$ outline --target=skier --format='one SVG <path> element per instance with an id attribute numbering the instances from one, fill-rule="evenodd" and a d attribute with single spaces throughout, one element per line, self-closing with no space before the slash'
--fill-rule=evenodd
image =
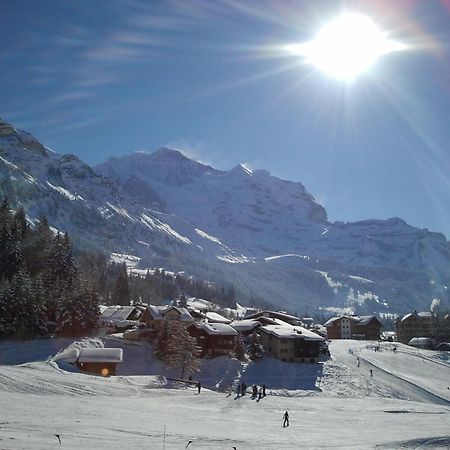
<path id="1" fill-rule="evenodd" d="M 289 425 L 289 416 L 288 411 L 285 411 L 285 412 L 283 416 L 284 421 L 283 422 L 283 427 L 288 427 Z"/>
<path id="2" fill-rule="evenodd" d="M 252 398 L 256 398 L 257 394 L 257 387 L 258 386 L 254 385 L 252 387 Z"/>
<path id="3" fill-rule="evenodd" d="M 244 383 L 242 383 L 241 395 L 244 396 L 246 393 L 247 385 Z"/>
<path id="4" fill-rule="evenodd" d="M 263 397 L 267 396 L 266 395 L 266 385 L 264 384 L 262 385 L 262 389 Z"/>
<path id="5" fill-rule="evenodd" d="M 370 369 L 370 377 L 373 377 L 373 371 L 374 370 Z"/>
<path id="6" fill-rule="evenodd" d="M 357 366 L 359 369 L 360 365 L 360 359 L 361 358 L 357 357 Z"/>
<path id="7" fill-rule="evenodd" d="M 201 385 L 200 381 L 198 381 L 196 387 L 197 385 L 198 393 L 198 395 L 201 391 Z"/>

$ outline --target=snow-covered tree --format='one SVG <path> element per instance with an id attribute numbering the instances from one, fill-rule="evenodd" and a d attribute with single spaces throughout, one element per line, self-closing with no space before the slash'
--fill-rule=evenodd
<path id="1" fill-rule="evenodd" d="M 261 358 L 263 354 L 264 350 L 264 349 L 261 343 L 260 344 L 260 339 L 259 335 L 255 332 L 253 332 L 250 338 L 250 341 L 248 349 L 248 353 L 251 360 L 256 360 Z"/>
<path id="2" fill-rule="evenodd" d="M 245 359 L 246 353 L 246 347 L 241 334 L 239 333 L 237 337 L 234 352 L 236 359 L 240 360 L 240 361 Z"/>
<path id="3" fill-rule="evenodd" d="M 98 326 L 99 314 L 98 302 L 94 293 L 87 291 L 81 292 L 63 293 L 59 304 L 56 318 L 58 326 L 56 330 L 58 334 L 69 335 L 75 335 Z"/>
<path id="4" fill-rule="evenodd" d="M 198 357 L 200 350 L 197 344 L 196 338 L 192 337 L 186 329 L 184 325 L 177 321 L 166 321 L 156 341 L 155 350 L 155 355 L 162 360 L 169 366 L 180 371 L 180 376 L 182 379 L 187 376 L 199 371 L 201 362 Z"/>

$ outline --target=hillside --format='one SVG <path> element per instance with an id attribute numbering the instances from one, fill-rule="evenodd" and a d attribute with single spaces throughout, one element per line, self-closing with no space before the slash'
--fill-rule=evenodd
<path id="1" fill-rule="evenodd" d="M 442 305 L 450 305 L 450 244 L 442 234 L 412 227 L 399 218 L 384 220 L 372 219 L 354 223 L 330 222 L 324 209 L 301 183 L 279 179 L 264 170 L 253 171 L 240 164 L 229 171 L 218 170 L 188 158 L 180 151 L 164 148 L 149 154 L 140 152 L 118 158 L 111 158 L 93 169 L 73 155 L 60 155 L 48 149 L 32 136 L 0 120 L 0 195 L 8 195 L 13 205 L 23 205 L 30 220 L 34 222 L 45 214 L 54 228 L 69 231 L 80 246 L 133 255 L 139 259 L 140 268 L 163 267 L 173 272 L 184 271 L 191 275 L 228 285 L 233 284 L 238 297 L 253 303 L 265 303 L 300 314 L 322 311 L 350 310 L 359 313 L 383 313 L 390 315 L 428 308 L 433 298 L 439 298 Z"/>

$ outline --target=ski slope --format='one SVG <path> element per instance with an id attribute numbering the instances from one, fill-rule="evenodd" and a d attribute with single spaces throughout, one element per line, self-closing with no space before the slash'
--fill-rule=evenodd
<path id="1" fill-rule="evenodd" d="M 450 396 L 441 385 L 442 380 L 450 381 L 450 365 L 433 352 L 417 351 L 400 345 L 396 355 L 387 347 L 376 353 L 369 342 L 335 341 L 331 344 L 332 358 L 318 366 L 283 363 L 267 359 L 260 363 L 241 366 L 236 372 L 236 380 L 245 379 L 248 385 L 261 380 L 278 380 L 278 385 L 269 381 L 268 395 L 259 402 L 249 396 L 237 397 L 234 392 L 205 389 L 198 395 L 195 389 L 172 385 L 161 375 L 120 376 L 107 378 L 63 371 L 55 362 L 36 362 L 13 366 L 0 365 L 0 449 L 47 449 L 59 447 L 56 433 L 61 439 L 61 449 L 184 449 L 190 440 L 189 449 L 274 449 L 337 448 L 341 449 L 450 448 Z M 282 428 L 282 415 L 288 409 L 292 424 L 287 428 Z M 212 376 L 213 368 L 207 367 L 208 376 Z M 368 375 L 369 368 L 373 370 L 373 379 Z M 357 355 L 361 362 L 359 368 L 356 362 Z M 392 364 L 391 373 L 384 371 Z"/>

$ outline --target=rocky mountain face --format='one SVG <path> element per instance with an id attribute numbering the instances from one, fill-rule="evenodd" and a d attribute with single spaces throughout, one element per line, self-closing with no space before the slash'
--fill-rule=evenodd
<path id="1" fill-rule="evenodd" d="M 7 194 L 14 204 L 23 204 L 31 221 L 45 214 L 55 228 L 68 231 L 84 245 L 139 256 L 143 266 L 160 266 L 223 283 L 232 283 L 241 297 L 270 304 L 302 314 L 319 310 L 396 313 L 428 307 L 434 297 L 449 303 L 450 263 L 450 244 L 443 235 L 412 227 L 400 219 L 370 220 L 352 223 L 330 222 L 323 207 L 319 205 L 301 183 L 282 180 L 263 170 L 252 171 L 241 164 L 229 171 L 222 171 L 190 159 L 179 151 L 163 148 L 153 153 L 138 152 L 118 158 L 112 158 L 92 169 L 74 155 L 60 155 L 49 150 L 28 134 L 0 120 L 0 194 Z"/>

